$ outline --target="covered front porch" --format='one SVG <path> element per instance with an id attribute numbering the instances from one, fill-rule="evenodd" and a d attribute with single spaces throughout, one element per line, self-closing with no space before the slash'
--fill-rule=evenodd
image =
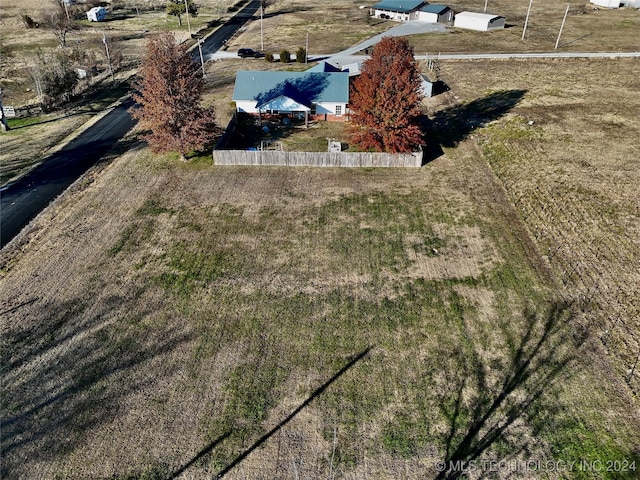
<path id="1" fill-rule="evenodd" d="M 312 108 L 286 95 L 280 95 L 257 106 L 259 119 L 261 125 L 263 117 L 268 116 L 271 118 L 280 117 L 285 125 L 287 120 L 291 121 L 292 119 L 303 120 L 305 128 L 308 128 L 309 122 L 309 116 L 312 111 Z"/>

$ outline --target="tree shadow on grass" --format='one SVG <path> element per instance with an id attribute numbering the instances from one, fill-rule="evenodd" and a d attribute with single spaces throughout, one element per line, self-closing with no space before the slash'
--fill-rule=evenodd
<path id="1" fill-rule="evenodd" d="M 527 311 L 524 315 L 524 332 L 505 331 L 508 355 L 504 363 L 499 365 L 487 361 L 488 356 L 481 346 L 471 341 L 453 359 L 447 377 L 454 385 L 439 400 L 440 407 L 449 425 L 448 431 L 444 439 L 444 468 L 436 477 L 441 480 L 463 478 L 471 466 L 493 446 L 506 439 L 508 429 L 520 420 L 533 420 L 537 413 L 543 411 L 548 415 L 555 415 L 559 407 L 550 401 L 559 381 L 566 373 L 567 366 L 575 359 L 578 350 L 588 338 L 586 332 L 581 333 L 573 330 L 573 304 L 562 301 L 553 303 L 543 314 Z M 501 455 L 514 457 L 528 448 L 524 440 L 518 438 L 504 444 L 509 446 L 501 450 Z M 470 340 L 472 335 L 464 335 Z"/>
<path id="2" fill-rule="evenodd" d="M 157 357 L 164 357 L 191 340 L 191 334 L 188 330 L 165 332 L 152 335 L 135 327 L 147 317 L 157 310 L 157 305 L 149 305 L 135 312 L 122 310 L 133 299 L 110 296 L 102 299 L 100 308 L 96 310 L 91 299 L 76 298 L 66 302 L 46 302 L 39 300 L 21 303 L 19 308 L 4 311 L 3 323 L 6 327 L 2 339 L 2 365 L 0 369 L 2 384 L 3 410 L 0 418 L 2 425 L 2 439 L 0 446 L 3 460 L 0 476 L 7 479 L 20 470 L 26 454 L 33 463 L 52 461 L 71 452 L 81 444 L 87 432 L 100 427 L 116 418 L 123 398 L 147 388 L 156 381 L 153 375 L 143 376 L 138 373 Z M 20 322 L 11 320 L 11 315 L 18 315 L 16 319 L 33 318 L 27 327 Z"/>
<path id="3" fill-rule="evenodd" d="M 320 395 L 333 383 L 340 378 L 343 374 L 349 370 L 369 353 L 373 347 L 368 347 L 353 358 L 328 380 L 318 388 L 302 403 L 285 418 L 269 431 L 261 437 L 250 447 L 243 452 L 217 474 L 218 479 L 222 478 L 245 459 L 250 454 L 264 443 L 293 419 L 301 411 Z"/>
<path id="4" fill-rule="evenodd" d="M 472 131 L 500 118 L 512 109 L 525 96 L 526 90 L 508 90 L 493 93 L 485 97 L 466 103 L 454 106 L 438 112 L 431 119 L 424 117 L 422 126 L 426 139 L 426 145 L 424 159 L 424 164 L 436 159 L 443 154 L 443 148 L 452 148 L 467 137 Z"/>

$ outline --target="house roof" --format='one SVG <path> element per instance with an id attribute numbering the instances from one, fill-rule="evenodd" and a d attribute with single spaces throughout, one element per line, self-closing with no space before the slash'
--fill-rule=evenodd
<path id="1" fill-rule="evenodd" d="M 325 61 L 321 61 L 316 65 L 306 70 L 306 72 L 341 72 L 340 68 L 337 67 L 330 63 Z"/>
<path id="2" fill-rule="evenodd" d="M 233 97 L 233 101 L 256 101 L 258 106 L 265 105 L 278 97 L 283 96 L 289 98 L 295 102 L 309 107 L 313 103 L 347 103 L 349 99 L 349 87 L 348 74 L 341 72 L 291 72 L 269 71 L 237 71 Z"/>
<path id="3" fill-rule="evenodd" d="M 359 62 L 353 62 L 355 63 L 346 64 L 342 66 L 342 71 L 344 72 L 348 72 L 348 73 L 350 77 L 360 75 L 361 71 L 361 63 Z"/>
<path id="4" fill-rule="evenodd" d="M 432 13 L 440 15 L 451 9 L 448 6 L 439 4 L 429 4 L 420 8 L 420 12 Z"/>
<path id="5" fill-rule="evenodd" d="M 408 13 L 416 10 L 427 2 L 420 0 L 383 0 L 376 4 L 370 8 L 381 10 L 393 11 L 401 13 Z"/>

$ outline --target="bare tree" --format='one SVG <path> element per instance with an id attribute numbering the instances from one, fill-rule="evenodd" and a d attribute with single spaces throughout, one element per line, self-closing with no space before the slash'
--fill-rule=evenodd
<path id="1" fill-rule="evenodd" d="M 68 101 L 72 94 L 74 89 L 78 83 L 78 76 L 76 71 L 73 67 L 72 60 L 67 51 L 59 51 L 46 55 L 40 52 L 38 55 L 34 64 L 31 68 L 31 75 L 36 83 L 36 89 L 41 102 L 45 108 L 63 102 Z"/>
<path id="2" fill-rule="evenodd" d="M 60 47 L 66 47 L 66 37 L 69 32 L 75 28 L 73 19 L 77 9 L 75 8 L 70 11 L 69 7 L 67 7 L 63 0 L 50 0 L 50 8 L 43 13 L 44 19 L 43 23 L 52 31 L 59 43 Z"/>

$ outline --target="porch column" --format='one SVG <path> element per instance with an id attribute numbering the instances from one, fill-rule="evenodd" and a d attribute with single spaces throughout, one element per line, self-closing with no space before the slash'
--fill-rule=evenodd
<path id="1" fill-rule="evenodd" d="M 308 112 L 309 111 L 305 110 L 305 128 L 308 128 Z"/>

